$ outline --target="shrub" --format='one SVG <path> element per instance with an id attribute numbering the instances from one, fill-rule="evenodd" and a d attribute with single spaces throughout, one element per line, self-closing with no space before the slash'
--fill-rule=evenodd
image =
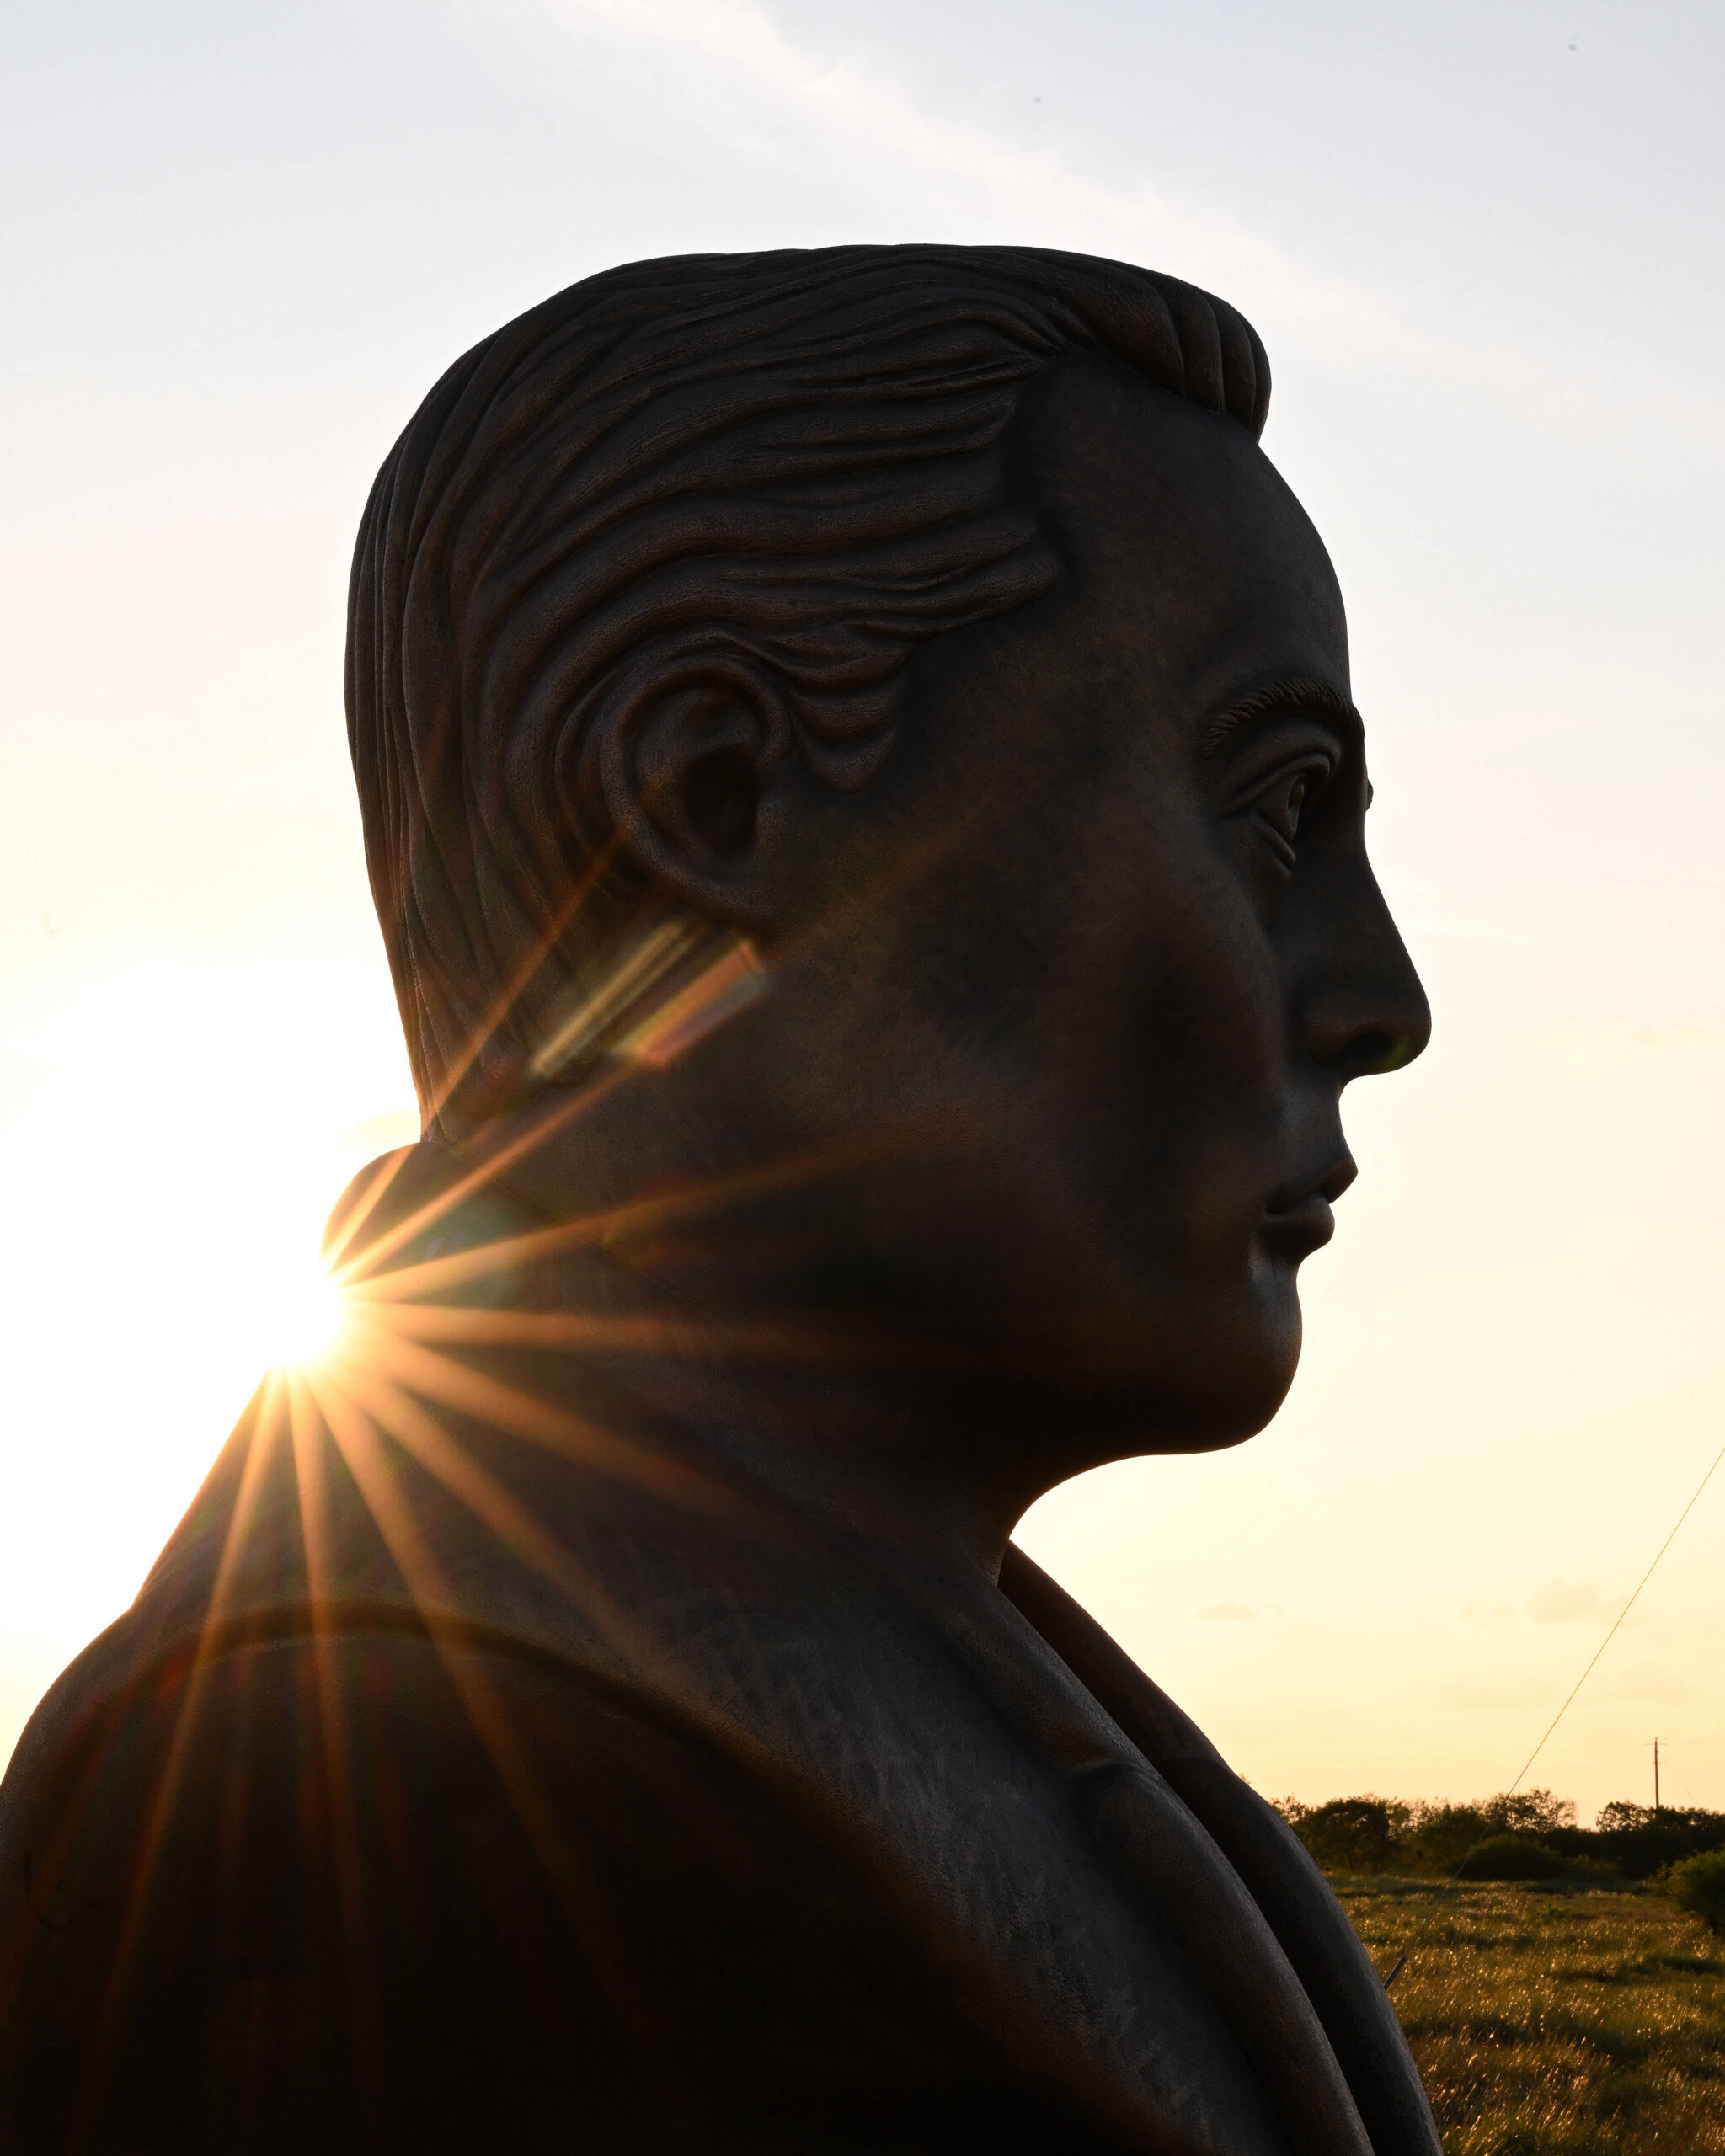
<path id="1" fill-rule="evenodd" d="M 1604 1833 L 1629 1833 L 1644 1831 L 1657 1823 L 1661 1815 L 1652 1807 L 1626 1801 L 1618 1801 L 1606 1803 L 1596 1816 L 1596 1831 Z"/>
<path id="2" fill-rule="evenodd" d="M 1405 1805 L 1370 1796 L 1332 1800 L 1320 1806 L 1308 1806 L 1290 1799 L 1279 1806 L 1321 1866 L 1330 1871 L 1378 1873 L 1391 1866 L 1408 1821 L 1408 1809 Z"/>
<path id="3" fill-rule="evenodd" d="M 1538 1839 L 1521 1834 L 1500 1834 L 1489 1837 L 1468 1855 L 1457 1875 L 1463 1879 L 1502 1881 L 1542 1880 L 1562 1877 L 1571 1869 L 1565 1859 Z"/>
<path id="4" fill-rule="evenodd" d="M 1725 1813 L 1666 1807 L 1660 1810 L 1621 1801 L 1603 1807 L 1592 1842 L 1599 1856 L 1621 1874 L 1633 1878 L 1648 1878 L 1683 1860 L 1725 1845 Z"/>
<path id="5" fill-rule="evenodd" d="M 1408 1846 L 1408 1868 L 1419 1872 L 1447 1876 L 1491 1829 L 1480 1804 L 1420 1802 L 1413 1806 Z"/>
<path id="6" fill-rule="evenodd" d="M 1557 1798 L 1549 1789 L 1538 1788 L 1514 1794 L 1504 1792 L 1487 1799 L 1478 1808 L 1486 1821 L 1505 1833 L 1542 1833 L 1577 1825 L 1577 1807 L 1572 1800 Z"/>
<path id="7" fill-rule="evenodd" d="M 1691 1857 L 1673 1866 L 1666 1876 L 1669 1891 L 1680 1908 L 1701 1919 L 1715 1934 L 1725 1930 L 1725 1849 L 1715 1849 Z"/>

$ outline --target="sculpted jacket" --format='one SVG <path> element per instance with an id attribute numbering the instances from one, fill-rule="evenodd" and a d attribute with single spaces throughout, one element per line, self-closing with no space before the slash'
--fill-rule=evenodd
<path id="1" fill-rule="evenodd" d="M 341 1384 L 275 1377 L 260 1390 L 131 1610 L 72 1664 L 36 1711 L 0 1791 L 0 2156 L 335 2156 L 394 2151 L 670 2156 L 925 2156 L 980 2148 L 1054 2156 L 1439 2156 L 1431 2113 L 1379 1977 L 1298 1839 L 1099 1628 L 1019 1551 L 965 1601 L 816 1528 L 531 1332 L 556 1300 L 521 1274 L 486 1340 L 439 1347 L 437 1302 Z"/>

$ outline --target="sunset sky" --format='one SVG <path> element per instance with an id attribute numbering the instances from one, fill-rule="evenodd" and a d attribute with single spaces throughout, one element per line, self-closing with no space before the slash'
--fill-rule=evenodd
<path id="1" fill-rule="evenodd" d="M 376 466 L 435 376 L 477 338 L 563 284 L 633 256 L 863 239 L 1027 243 L 1131 258 L 1225 295 L 1258 328 L 1276 376 L 1265 447 L 1317 520 L 1342 576 L 1377 788 L 1373 853 L 1433 998 L 1434 1045 L 1413 1071 L 1349 1094 L 1347 1124 L 1363 1172 L 1306 1281 L 1307 1354 L 1290 1403 L 1266 1435 L 1231 1455 L 1110 1468 L 1045 1499 L 1020 1534 L 1267 1793 L 1473 1796 L 1509 1783 L 1725 1438 L 1725 13 L 1699 3 L 1453 0 L 1445 8 L 1236 0 L 66 0 L 3 16 L 1 701 L 7 780 L 0 862 L 0 1759 L 55 1670 L 126 1604 L 272 1353 L 328 1204 L 353 1169 L 418 1128 L 361 858 L 339 699 L 348 553 Z M 1583 1805 L 1650 1795 L 1656 1735 L 1667 1801 L 1725 1805 L 1725 1469 L 1722 1469 L 1533 1774 Z"/>

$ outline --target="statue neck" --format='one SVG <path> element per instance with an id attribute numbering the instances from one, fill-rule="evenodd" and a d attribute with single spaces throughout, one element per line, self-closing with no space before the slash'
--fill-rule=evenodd
<path id="1" fill-rule="evenodd" d="M 660 1142 L 636 1088 L 615 1087 L 613 1097 L 547 1097 L 530 1112 L 455 1148 L 422 1146 L 439 1187 L 460 1193 L 441 1221 L 442 1241 L 510 1242 L 535 1251 L 531 1297 L 566 1314 L 582 1360 L 692 1433 L 733 1465 L 829 1528 L 902 1554 L 924 1569 L 994 1577 L 1016 1518 L 1060 1473 L 1039 1475 L 1020 1441 L 1001 1442 L 1001 1403 L 984 1374 L 962 1371 L 866 1280 L 846 1225 L 854 1215 L 851 1164 L 834 1154 L 752 1165 Z M 486 1293 L 515 1294 L 504 1267 Z"/>

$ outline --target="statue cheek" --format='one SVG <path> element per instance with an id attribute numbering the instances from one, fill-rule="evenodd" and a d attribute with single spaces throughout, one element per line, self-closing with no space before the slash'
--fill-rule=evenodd
<path id="1" fill-rule="evenodd" d="M 1217 904 L 1188 921 L 1187 931 L 1164 946 L 1162 966 L 1147 979 L 1142 1008 L 1146 1042 L 1167 1081 L 1188 1099 L 1194 1113 L 1204 1122 L 1233 1124 L 1262 1117 L 1279 1097 L 1287 1073 L 1290 998 L 1270 944 L 1236 893 L 1224 889 Z"/>

